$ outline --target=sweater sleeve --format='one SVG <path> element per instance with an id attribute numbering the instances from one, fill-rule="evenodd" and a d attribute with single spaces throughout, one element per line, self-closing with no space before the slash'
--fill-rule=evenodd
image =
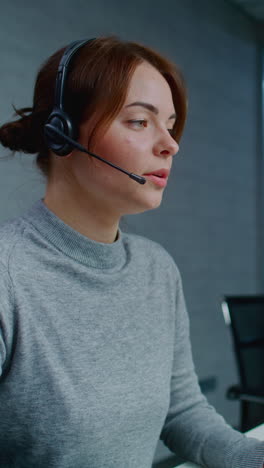
<path id="1" fill-rule="evenodd" d="M 176 301 L 176 312 L 174 358 L 171 381 L 170 406 L 161 433 L 160 438 L 171 451 L 179 454 L 183 458 L 208 468 L 262 468 L 264 461 L 264 443 L 253 438 L 249 438 L 227 424 L 222 416 L 210 405 L 205 397 L 201 392 L 193 362 L 190 340 L 189 325 L 189 320 L 186 309 L 181 279 L 178 272 L 178 277 Z"/>
<path id="2" fill-rule="evenodd" d="M 6 364 L 8 351 L 7 350 L 12 341 L 12 320 L 13 298 L 13 290 L 8 271 L 0 261 L 0 380 Z"/>

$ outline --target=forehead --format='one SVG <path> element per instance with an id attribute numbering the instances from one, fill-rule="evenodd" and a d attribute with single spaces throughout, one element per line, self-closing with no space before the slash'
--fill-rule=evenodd
<path id="1" fill-rule="evenodd" d="M 135 100 L 142 100 L 147 101 L 154 105 L 160 106 L 162 104 L 170 107 L 169 110 L 173 111 L 174 109 L 172 95 L 171 90 L 167 82 L 160 72 L 151 65 L 145 62 L 137 66 L 132 76 L 128 90 L 126 104 L 132 99 Z"/>

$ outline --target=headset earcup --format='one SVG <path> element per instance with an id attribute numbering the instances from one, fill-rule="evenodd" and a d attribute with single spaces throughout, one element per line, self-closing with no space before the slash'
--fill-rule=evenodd
<path id="1" fill-rule="evenodd" d="M 48 131 L 46 124 L 50 125 L 54 128 L 59 130 L 69 137 L 74 139 L 73 128 L 71 121 L 65 113 L 60 110 L 56 110 L 51 113 L 46 122 L 44 126 L 44 132 L 45 138 L 47 145 L 56 155 L 61 156 L 65 156 L 72 152 L 73 147 L 67 142 L 63 138 L 63 137 L 52 135 L 52 133 Z"/>

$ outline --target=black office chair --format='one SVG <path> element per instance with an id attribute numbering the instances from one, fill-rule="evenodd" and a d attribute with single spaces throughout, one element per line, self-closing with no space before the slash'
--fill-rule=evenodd
<path id="1" fill-rule="evenodd" d="M 257 295 L 255 296 L 225 296 L 222 305 L 222 309 L 226 324 L 231 327 L 231 331 L 233 344 L 240 381 L 238 385 L 234 385 L 228 388 L 226 396 L 230 399 L 240 399 L 240 424 L 239 431 L 245 432 L 258 425 L 264 423 L 264 295 Z"/>

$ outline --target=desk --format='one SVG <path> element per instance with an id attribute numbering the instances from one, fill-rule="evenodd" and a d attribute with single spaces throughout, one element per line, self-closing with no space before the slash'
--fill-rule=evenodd
<path id="1" fill-rule="evenodd" d="M 259 439 L 260 440 L 264 440 L 264 424 L 261 425 L 245 433 L 245 435 L 249 435 L 247 436 L 252 437 Z M 199 468 L 199 465 L 195 464 L 191 462 L 186 462 L 186 463 L 179 465 L 176 467 L 174 468 Z"/>

